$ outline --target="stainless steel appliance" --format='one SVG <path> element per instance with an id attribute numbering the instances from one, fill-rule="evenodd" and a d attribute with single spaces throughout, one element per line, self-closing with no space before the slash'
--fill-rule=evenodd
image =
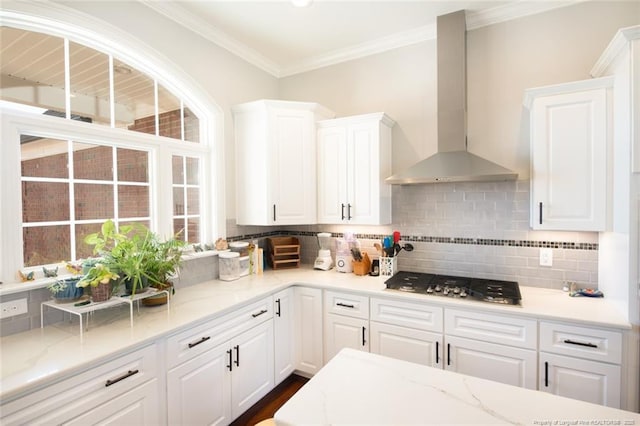
<path id="1" fill-rule="evenodd" d="M 518 282 L 452 276 L 400 271 L 385 281 L 386 288 L 390 290 L 424 294 L 434 296 L 472 300 L 509 305 L 521 305 L 521 297 Z"/>

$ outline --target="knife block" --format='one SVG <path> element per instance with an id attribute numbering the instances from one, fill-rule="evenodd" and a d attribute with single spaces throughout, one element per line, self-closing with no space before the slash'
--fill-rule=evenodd
<path id="1" fill-rule="evenodd" d="M 352 260 L 352 266 L 354 274 L 360 276 L 369 274 L 371 267 L 371 262 L 369 257 L 367 253 L 364 253 L 361 261 Z"/>

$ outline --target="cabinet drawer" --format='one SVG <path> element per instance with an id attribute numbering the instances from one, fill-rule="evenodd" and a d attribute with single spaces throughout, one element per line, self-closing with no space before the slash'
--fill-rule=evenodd
<path id="1" fill-rule="evenodd" d="M 169 369 L 198 355 L 263 322 L 273 317 L 273 307 L 272 296 L 241 308 L 234 312 L 175 335 L 171 336 L 167 339 L 167 365 Z"/>
<path id="2" fill-rule="evenodd" d="M 441 333 L 443 330 L 443 308 L 432 306 L 420 303 L 414 303 L 401 301 L 372 298 L 370 306 L 371 310 L 371 320 L 374 321 L 416 329 Z"/>
<path id="3" fill-rule="evenodd" d="M 560 354 L 587 359 L 612 363 L 617 364 L 621 364 L 622 352 L 622 337 L 621 333 L 616 331 L 574 326 L 554 323 L 540 322 L 540 351 Z"/>
<path id="4" fill-rule="evenodd" d="M 153 380 L 156 395 L 158 391 L 156 378 L 158 370 L 156 355 L 157 349 L 155 345 L 151 345 L 106 363 L 97 365 L 84 372 L 10 402 L 2 405 L 1 410 L 2 416 L 0 420 L 1 425 L 26 424 L 59 424 L 64 423 L 87 411 L 114 400 L 124 393 Z"/>
<path id="5" fill-rule="evenodd" d="M 362 296 L 348 293 L 344 293 L 329 291 L 325 291 L 325 303 L 326 311 L 330 313 L 349 316 L 358 318 L 369 319 L 369 298 L 366 296 Z"/>
<path id="6" fill-rule="evenodd" d="M 451 335 L 517 347 L 533 349 L 537 349 L 537 322 L 534 320 L 529 320 L 510 316 L 506 316 L 473 312 L 451 309 L 445 309 L 445 334 Z"/>

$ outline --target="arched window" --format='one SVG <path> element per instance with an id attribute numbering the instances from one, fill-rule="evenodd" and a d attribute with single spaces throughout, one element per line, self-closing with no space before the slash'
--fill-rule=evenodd
<path id="1" fill-rule="evenodd" d="M 189 243 L 204 243 L 224 234 L 221 195 L 214 184 L 220 173 L 216 139 L 218 107 L 200 99 L 180 81 L 180 76 L 169 74 L 152 55 L 145 58 L 139 46 L 115 46 L 101 42 L 108 34 L 93 33 L 67 25 L 57 28 L 53 22 L 49 27 L 42 19 L 3 13 L 0 31 L 0 106 L 2 114 L 2 178 L 0 236 L 1 280 L 11 281 L 18 269 L 50 264 L 87 257 L 91 250 L 83 242 L 84 236 L 97 230 L 104 220 L 112 218 L 119 224 L 139 222 L 164 235 L 178 234 Z"/>

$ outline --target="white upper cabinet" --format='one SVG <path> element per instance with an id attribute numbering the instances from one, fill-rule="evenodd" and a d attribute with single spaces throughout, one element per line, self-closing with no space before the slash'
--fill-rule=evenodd
<path id="1" fill-rule="evenodd" d="M 240 225 L 277 225 L 310 224 L 316 223 L 316 189 L 317 185 L 316 168 L 316 121 L 333 117 L 333 113 L 320 105 L 315 103 L 263 100 L 233 106 L 236 158 L 236 222 Z"/>
<path id="2" fill-rule="evenodd" d="M 607 199 L 608 177 L 607 167 L 609 146 L 611 136 L 610 113 L 612 78 L 601 78 L 527 90 L 524 103 L 530 109 L 530 135 L 532 166 L 531 171 L 531 228 L 542 230 L 589 231 L 604 231 L 607 224 Z"/>
<path id="3" fill-rule="evenodd" d="M 374 225 L 391 223 L 391 186 L 383 181 L 391 174 L 391 146 L 393 121 L 383 113 L 374 113 L 321 121 L 317 123 L 318 131 L 318 223 L 329 224 L 359 224 Z"/>

